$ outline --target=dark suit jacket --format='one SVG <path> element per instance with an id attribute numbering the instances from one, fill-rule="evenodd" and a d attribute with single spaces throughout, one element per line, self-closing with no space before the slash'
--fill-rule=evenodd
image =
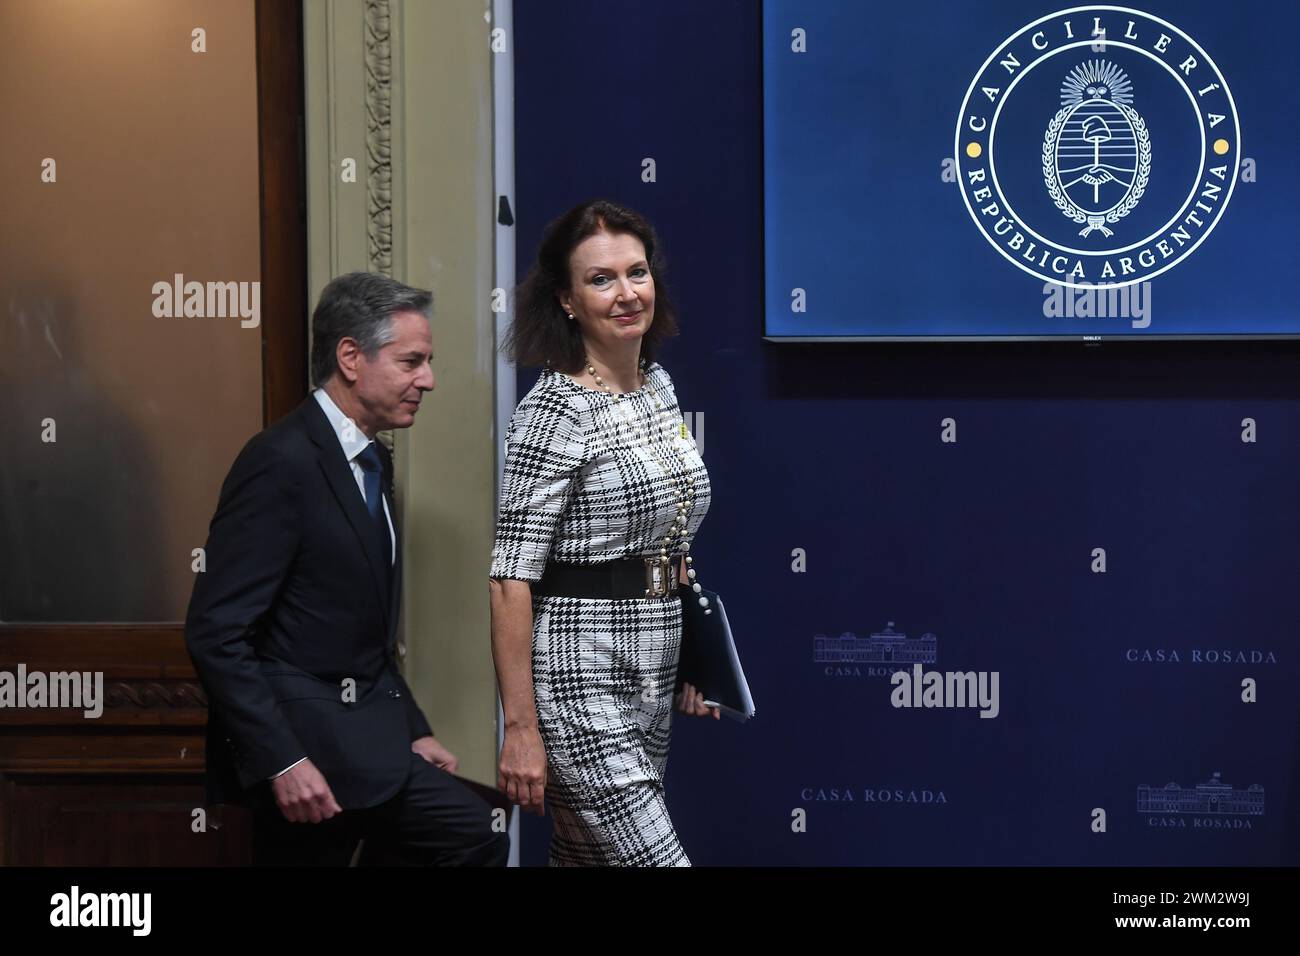
<path id="1" fill-rule="evenodd" d="M 401 586 L 400 541 L 388 595 L 383 593 L 387 577 L 373 523 L 338 438 L 315 398 L 309 396 L 297 409 L 250 440 L 235 461 L 223 485 L 206 546 L 206 571 L 198 573 L 186 620 L 186 643 L 209 700 L 207 789 L 210 802 L 245 802 L 249 789 L 306 756 L 319 768 L 343 809 L 373 806 L 395 795 L 409 772 L 412 740 L 432 732 L 396 666 L 395 638 Z M 393 515 L 391 457 L 381 443 L 385 494 Z M 344 680 L 355 680 L 355 702 L 344 701 Z"/>

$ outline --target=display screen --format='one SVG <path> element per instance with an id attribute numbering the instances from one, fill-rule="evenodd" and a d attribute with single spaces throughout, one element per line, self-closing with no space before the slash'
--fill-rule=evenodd
<path id="1" fill-rule="evenodd" d="M 1300 84 L 1291 68 L 1300 38 L 1300 4 L 1292 0 L 1244 0 L 1231 6 L 1197 0 L 1145 4 L 1138 8 L 1012 2 L 875 4 L 820 0 L 764 0 L 763 13 L 765 336 L 774 339 L 936 339 L 1298 337 L 1297 266 L 1300 201 Z"/>

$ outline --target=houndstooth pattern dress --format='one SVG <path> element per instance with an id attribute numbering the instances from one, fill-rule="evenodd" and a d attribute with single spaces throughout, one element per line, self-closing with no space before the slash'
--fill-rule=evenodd
<path id="1" fill-rule="evenodd" d="M 554 825 L 549 864 L 690 866 L 665 806 L 663 780 L 670 739 L 674 690 L 681 638 L 681 609 L 679 597 L 602 600 L 533 595 L 532 669 L 539 728 L 548 758 L 547 789 Z M 490 576 L 538 582 L 548 559 L 581 564 L 656 554 L 677 513 L 677 485 L 664 463 L 677 473 L 683 468 L 669 444 L 676 443 L 695 482 L 695 501 L 686 524 L 688 541 L 692 540 L 711 502 L 708 476 L 693 439 L 684 429 L 671 378 L 656 362 L 646 369 L 647 383 L 616 403 L 611 395 L 586 388 L 560 372 L 547 369 L 518 406 L 507 429 L 507 450 Z M 650 393 L 658 394 L 674 427 L 653 434 L 648 447 L 634 430 L 650 426 L 657 408 Z"/>

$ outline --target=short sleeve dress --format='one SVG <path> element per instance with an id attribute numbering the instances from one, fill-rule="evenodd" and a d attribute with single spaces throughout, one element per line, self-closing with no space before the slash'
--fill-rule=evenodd
<path id="1" fill-rule="evenodd" d="M 663 785 L 673 710 L 673 695 L 681 641 L 680 597 L 607 600 L 533 595 L 532 671 L 539 728 L 548 758 L 547 790 L 555 826 L 548 859 L 551 865 L 690 865 L 665 808 Z M 692 541 L 712 500 L 708 475 L 694 441 L 684 425 L 670 377 L 655 362 L 646 369 L 646 384 L 616 401 L 612 395 L 584 387 L 565 374 L 548 368 L 518 405 L 507 430 L 506 456 L 490 576 L 538 582 L 548 560 L 586 564 L 656 554 L 680 512 L 682 487 L 693 481 L 682 540 Z"/>

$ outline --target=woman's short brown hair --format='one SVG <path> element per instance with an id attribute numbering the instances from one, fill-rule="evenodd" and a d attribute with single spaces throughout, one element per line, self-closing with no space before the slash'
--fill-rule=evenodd
<path id="1" fill-rule="evenodd" d="M 570 257 L 574 249 L 587 238 L 603 230 L 613 234 L 631 234 L 641 241 L 656 289 L 653 322 L 642 338 L 641 356 L 647 364 L 653 361 L 660 342 L 678 333 L 677 314 L 664 281 L 664 261 L 654 229 L 644 217 L 628 207 L 609 200 L 595 199 L 578 205 L 550 223 L 544 231 L 535 264 L 517 290 L 515 318 L 502 347 L 517 366 L 528 367 L 546 365 L 567 373 L 576 373 L 583 367 L 585 352 L 578 323 L 570 320 L 558 301 L 558 293 L 570 290 Z"/>

